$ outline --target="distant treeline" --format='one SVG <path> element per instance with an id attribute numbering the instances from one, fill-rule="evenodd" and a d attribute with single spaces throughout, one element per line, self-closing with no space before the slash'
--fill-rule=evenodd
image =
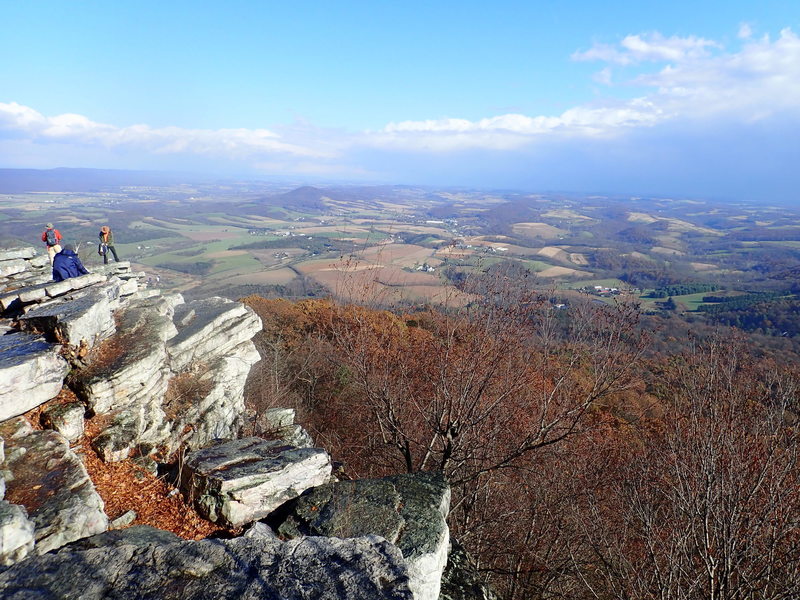
<path id="1" fill-rule="evenodd" d="M 679 296 L 711 291 L 715 291 L 719 288 L 716 284 L 700 283 L 685 283 L 679 284 L 669 285 L 657 288 L 649 296 L 653 298 L 664 298 L 674 296 Z"/>
<path id="2" fill-rule="evenodd" d="M 302 236 L 295 237 L 288 237 L 272 240 L 261 240 L 249 243 L 230 247 L 234 250 L 241 249 L 247 250 L 256 249 L 271 249 L 294 248 L 300 248 L 308 251 L 321 253 L 327 251 L 350 251 L 354 246 L 351 242 L 347 242 L 325 238 L 310 238 Z"/>
<path id="3" fill-rule="evenodd" d="M 714 310 L 706 310 L 711 321 L 717 323 L 735 327 L 748 332 L 756 332 L 776 336 L 792 337 L 800 335 L 800 300 L 793 298 L 785 298 L 775 301 L 763 301 L 753 304 L 742 306 L 732 306 L 732 301 L 707 307 Z M 701 305 L 700 309 L 707 308 Z"/>
<path id="4" fill-rule="evenodd" d="M 703 296 L 703 302 L 712 302 L 718 304 L 704 304 L 699 306 L 697 310 L 709 313 L 718 313 L 726 311 L 746 309 L 760 303 L 766 302 L 782 295 L 780 292 L 757 292 L 734 296 Z"/>
<path id="5" fill-rule="evenodd" d="M 212 269 L 214 262 L 199 261 L 195 262 L 179 263 L 175 262 L 163 263 L 156 265 L 156 267 L 180 272 L 192 275 L 205 275 Z"/>
<path id="6" fill-rule="evenodd" d="M 800 240 L 800 228 L 794 227 L 778 227 L 774 228 L 757 228 L 741 231 L 734 231 L 729 234 L 730 239 L 734 240 L 749 241 L 795 241 Z"/>

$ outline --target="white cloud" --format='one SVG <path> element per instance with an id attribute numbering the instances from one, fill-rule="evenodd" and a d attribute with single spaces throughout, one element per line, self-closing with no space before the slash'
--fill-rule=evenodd
<path id="1" fill-rule="evenodd" d="M 592 75 L 592 78 L 594 81 L 603 85 L 612 85 L 612 72 L 610 67 L 606 67 Z"/>
<path id="2" fill-rule="evenodd" d="M 244 158 L 271 155 L 287 155 L 320 159 L 332 157 L 331 153 L 285 141 L 276 133 L 263 129 L 220 129 L 216 130 L 188 129 L 175 127 L 153 128 L 147 125 L 136 125 L 121 127 L 95 122 L 82 115 L 68 113 L 51 117 L 45 116 L 29 107 L 12 102 L 0 104 L 0 135 L 22 137 L 42 143 L 59 143 L 97 146 L 111 148 L 139 149 L 158 154 L 169 154 L 184 153 L 232 158 Z"/>
<path id="3" fill-rule="evenodd" d="M 502 114 L 474 120 L 453 117 L 389 122 L 383 129 L 357 133 L 317 128 L 300 122 L 273 130 L 259 129 L 229 129 L 209 130 L 172 127 L 154 128 L 147 125 L 116 126 L 98 123 L 82 115 L 66 114 L 48 117 L 29 107 L 14 103 L 0 104 L 0 138 L 44 145 L 64 144 L 83 149 L 120 149 L 149 155 L 203 156 L 210 160 L 245 160 L 249 165 L 283 172 L 362 175 L 364 162 L 375 161 L 368 155 L 383 156 L 376 151 L 415 153 L 423 157 L 465 150 L 510 151 L 531 148 L 547 148 L 550 142 L 568 142 L 578 149 L 584 140 L 598 143 L 642 130 L 663 132 L 675 125 L 694 131 L 693 123 L 704 119 L 720 124 L 754 123 L 778 114 L 800 122 L 800 39 L 791 29 L 783 29 L 777 39 L 745 37 L 736 50 L 725 50 L 717 42 L 698 37 L 667 37 L 659 33 L 628 35 L 616 45 L 595 45 L 592 49 L 572 55 L 577 60 L 603 60 L 613 65 L 614 85 L 607 88 L 606 97 L 550 115 Z M 611 84 L 612 67 L 607 65 L 592 78 L 603 83 Z M 632 85 L 642 88 L 634 99 L 614 96 Z M 636 65 L 636 75 L 626 75 L 627 66 Z"/>
<path id="4" fill-rule="evenodd" d="M 390 123 L 383 130 L 367 135 L 367 144 L 411 150 L 444 151 L 480 148 L 511 150 L 555 137 L 613 137 L 634 129 L 645 128 L 673 121 L 677 123 L 699 118 L 752 122 L 778 114 L 792 114 L 800 118 L 800 38 L 787 27 L 774 42 L 767 36 L 759 40 L 747 40 L 737 52 L 723 52 L 716 42 L 692 36 L 686 38 L 666 37 L 658 33 L 626 36 L 618 47 L 599 46 L 573 57 L 580 60 L 601 59 L 622 65 L 650 61 L 669 61 L 659 70 L 639 75 L 625 83 L 650 89 L 645 95 L 632 99 L 608 99 L 601 103 L 574 107 L 557 116 L 502 115 L 473 121 L 454 118 Z M 610 82 L 611 70 L 607 67 L 593 78 Z"/>
<path id="5" fill-rule="evenodd" d="M 596 43 L 590 50 L 574 52 L 572 56 L 573 60 L 584 61 L 598 61 L 610 62 L 624 65 L 637 64 L 643 62 L 683 62 L 707 56 L 710 48 L 720 48 L 719 44 L 711 40 L 694 36 L 684 37 L 673 36 L 668 38 L 657 32 L 642 35 L 629 35 L 622 39 L 618 47 L 607 44 Z"/>
<path id="6" fill-rule="evenodd" d="M 677 65 L 670 65 L 655 73 L 638 76 L 635 83 L 655 88 L 654 101 L 676 113 L 686 116 L 734 116 L 747 121 L 757 120 L 780 112 L 800 113 L 800 38 L 788 28 L 781 31 L 778 39 L 772 41 L 767 37 L 746 42 L 739 52 L 721 54 Z"/>

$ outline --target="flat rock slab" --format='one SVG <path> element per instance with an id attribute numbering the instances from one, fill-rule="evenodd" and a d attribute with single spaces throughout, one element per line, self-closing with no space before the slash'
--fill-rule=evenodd
<path id="1" fill-rule="evenodd" d="M 346 540 L 326 538 L 309 538 L 284 542 L 268 536 L 244 537 L 228 540 L 183 541 L 148 543 L 141 530 L 129 538 L 122 530 L 119 537 L 102 539 L 109 545 L 83 549 L 64 548 L 56 553 L 29 558 L 0 574 L 0 596 L 6 600 L 27 600 L 34 598 L 98 600 L 177 600 L 225 598 L 247 600 L 412 600 L 402 556 L 397 548 L 377 537 Z"/>
<path id="2" fill-rule="evenodd" d="M 184 369 L 195 360 L 206 360 L 210 357 L 222 355 L 244 342 L 251 340 L 262 328 L 260 318 L 248 307 L 240 303 L 217 297 L 215 297 L 176 306 L 174 320 L 179 333 L 170 340 L 168 351 L 170 355 L 172 368 L 177 372 Z"/>
<path id="3" fill-rule="evenodd" d="M 2 467 L 12 475 L 7 480 L 6 500 L 25 507 L 35 527 L 35 553 L 42 554 L 76 540 L 106 531 L 108 522 L 102 500 L 96 491 L 81 460 L 70 448 L 66 439 L 55 431 L 31 430 L 22 417 L 0 424 L 0 435 L 5 441 L 6 461 Z"/>
<path id="4" fill-rule="evenodd" d="M 11 248 L 0 250 L 0 261 L 5 261 L 15 259 L 30 259 L 36 256 L 37 252 L 33 247 L 21 247 L 17 248 Z"/>
<path id="5" fill-rule="evenodd" d="M 380 536 L 399 546 L 409 565 L 410 585 L 417 600 L 438 600 L 441 579 L 447 560 L 449 532 L 445 519 L 449 511 L 450 487 L 440 473 L 420 472 L 371 480 L 342 481 L 317 487 L 288 503 L 270 518 L 270 523 L 282 537 L 292 538 L 311 535 L 320 535 L 340 537 L 356 537 L 371 534 Z"/>
<path id="6" fill-rule="evenodd" d="M 0 261 L 0 276 L 5 277 L 23 272 L 27 269 L 27 261 L 20 259 L 12 259 L 10 260 L 4 260 Z"/>
<path id="7" fill-rule="evenodd" d="M 113 289 L 97 289 L 60 302 L 46 304 L 33 309 L 20 318 L 20 323 L 24 329 L 41 333 L 68 344 L 77 346 L 83 341 L 90 347 L 114 334 L 115 330 L 113 311 L 117 306 L 118 286 Z"/>
<path id="8" fill-rule="evenodd" d="M 316 448 L 297 448 L 275 441 L 266 441 L 260 438 L 245 438 L 215 445 L 187 455 L 184 462 L 182 488 L 187 496 L 193 499 L 199 512 L 211 520 L 235 527 L 263 518 L 286 501 L 300 495 L 304 490 L 327 482 L 331 474 L 330 458 L 324 450 Z"/>
<path id="9" fill-rule="evenodd" d="M 96 273 L 90 273 L 88 274 L 70 278 L 57 282 L 53 282 L 47 287 L 46 292 L 48 296 L 53 297 L 59 296 L 73 290 L 79 290 L 106 280 L 104 275 Z"/>
<path id="10" fill-rule="evenodd" d="M 48 343 L 38 335 L 17 332 L 0 336 L 0 421 L 22 414 L 57 396 L 60 391 L 69 368 L 68 364 L 59 354 L 60 346 Z"/>

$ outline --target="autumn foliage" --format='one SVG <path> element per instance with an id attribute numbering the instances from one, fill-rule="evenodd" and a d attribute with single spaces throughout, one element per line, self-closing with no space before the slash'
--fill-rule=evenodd
<path id="1" fill-rule="evenodd" d="M 569 311 L 555 311 L 546 296 L 483 293 L 483 300 L 464 307 L 392 312 L 317 300 L 292 302 L 251 297 L 244 300 L 263 318 L 264 331 L 256 340 L 264 360 L 252 372 L 247 399 L 257 414 L 273 406 L 293 406 L 319 445 L 328 449 L 350 477 L 380 476 L 403 471 L 436 470 L 444 472 L 453 486 L 450 528 L 475 557 L 481 570 L 505 598 L 789 598 L 800 589 L 798 458 L 795 379 L 783 370 L 746 360 L 744 351 L 718 341 L 670 360 L 646 361 L 641 357 L 648 340 L 637 325 L 636 306 L 573 305 Z"/>

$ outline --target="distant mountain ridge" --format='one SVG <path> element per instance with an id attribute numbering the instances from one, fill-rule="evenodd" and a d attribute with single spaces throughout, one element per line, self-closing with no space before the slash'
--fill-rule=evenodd
<path id="1" fill-rule="evenodd" d="M 44 170 L 3 168 L 0 172 L 0 193 L 53 192 L 96 192 L 108 187 L 118 186 L 166 185 L 186 182 L 186 176 L 175 173 L 151 171 L 112 170 L 83 168 L 60 168 Z"/>

